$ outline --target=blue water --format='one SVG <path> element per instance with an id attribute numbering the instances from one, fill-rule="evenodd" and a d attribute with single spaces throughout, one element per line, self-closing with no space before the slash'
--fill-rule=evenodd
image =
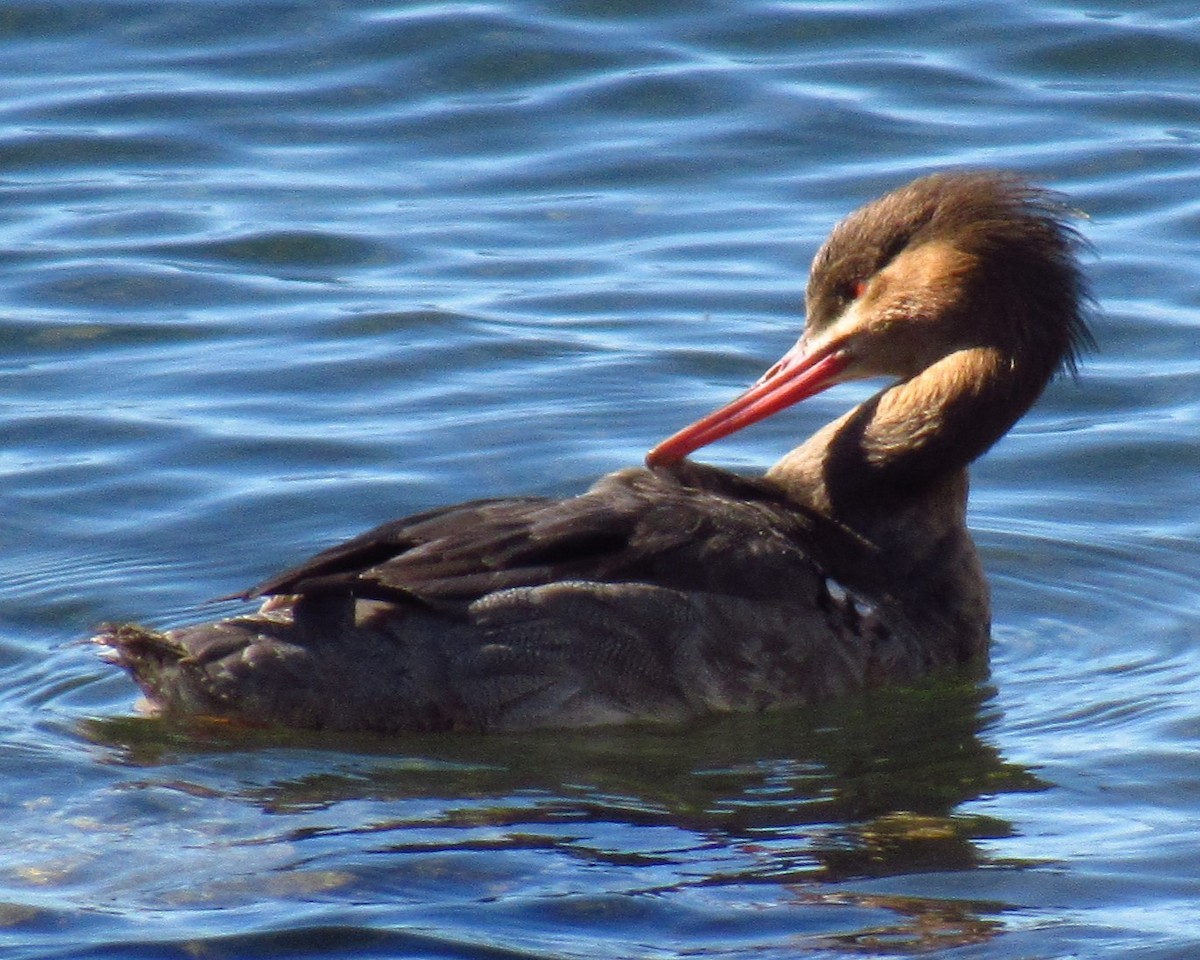
<path id="1" fill-rule="evenodd" d="M 389 4 L 15 0 L 0 10 L 0 873 L 0 950 L 6 958 L 464 957 L 551 958 L 898 956 L 927 951 L 971 958 L 1190 957 L 1200 954 L 1200 493 L 1200 17 L 1188 2 L 531 2 Z M 134 715 L 132 683 L 76 641 L 106 619 L 169 624 L 228 613 L 219 597 L 377 521 L 446 502 L 489 494 L 574 492 L 738 391 L 789 345 L 798 330 L 807 262 L 832 222 L 865 200 L 932 168 L 1010 167 L 1067 193 L 1086 216 L 1099 348 L 1074 381 L 1065 378 L 975 471 L 971 519 L 995 590 L 994 672 L 986 685 L 935 683 L 813 711 L 717 721 L 697 729 L 467 738 L 335 739 L 182 727 Z M 758 470 L 865 393 L 846 386 L 706 452 L 707 460 Z"/>

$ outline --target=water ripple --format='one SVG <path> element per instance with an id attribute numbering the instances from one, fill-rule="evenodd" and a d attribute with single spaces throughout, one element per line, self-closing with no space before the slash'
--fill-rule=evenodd
<path id="1" fill-rule="evenodd" d="M 16 1 L 0 15 L 6 58 L 0 133 L 0 546 L 0 772 L 6 784 L 0 863 L 0 941 L 6 956 L 318 955 L 756 957 L 967 950 L 982 957 L 1195 953 L 1197 599 L 1200 243 L 1197 19 L 1189 4 L 743 3 L 615 2 L 150 4 Z M 132 687 L 77 640 L 101 621 L 136 616 L 160 626 L 234 610 L 206 602 L 384 518 L 478 495 L 573 492 L 740 389 L 796 338 L 807 262 L 832 222 L 855 205 L 920 172 L 956 166 L 1008 166 L 1065 191 L 1086 217 L 1100 348 L 1075 382 L 1061 381 L 975 472 L 971 518 L 993 581 L 996 642 L 990 688 L 969 677 L 814 713 L 716 722 L 699 730 L 518 738 L 508 741 L 320 739 L 131 718 Z M 755 471 L 866 393 L 846 387 L 713 449 L 714 458 Z"/>

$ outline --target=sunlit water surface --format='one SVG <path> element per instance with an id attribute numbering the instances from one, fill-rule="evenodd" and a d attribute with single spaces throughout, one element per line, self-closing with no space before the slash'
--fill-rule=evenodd
<path id="1" fill-rule="evenodd" d="M 966 957 L 1191 957 L 1200 952 L 1200 613 L 1197 600 L 1200 443 L 1200 20 L 1192 3 L 516 2 L 399 4 L 15 1 L 0 10 L 0 251 L 0 775 L 0 950 L 6 958 L 891 956 L 938 949 Z M 230 611 L 205 603 L 382 519 L 470 496 L 575 492 L 745 386 L 796 336 L 808 258 L 835 219 L 881 191 L 934 168 L 1012 167 L 1066 192 L 1086 215 L 1099 349 L 976 468 L 972 520 L 996 594 L 994 669 L 987 685 L 952 678 L 815 711 L 718 720 L 695 729 L 469 738 L 334 739 L 175 726 L 135 715 L 132 683 L 76 641 L 101 621 L 134 617 L 159 625 Z M 843 387 L 705 453 L 708 459 L 755 471 L 864 394 Z"/>

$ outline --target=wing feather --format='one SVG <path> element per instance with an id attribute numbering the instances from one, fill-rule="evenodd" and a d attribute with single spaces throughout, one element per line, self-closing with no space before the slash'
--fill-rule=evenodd
<path id="1" fill-rule="evenodd" d="M 417 602 L 444 609 L 464 606 L 492 592 L 560 581 L 631 582 L 768 599 L 812 579 L 815 560 L 810 550 L 815 520 L 768 483 L 686 462 L 669 467 L 624 470 L 602 478 L 584 494 L 570 499 L 522 498 L 474 501 L 389 522 L 319 554 L 243 593 L 246 599 L 278 594 L 355 597 L 403 603 Z"/>

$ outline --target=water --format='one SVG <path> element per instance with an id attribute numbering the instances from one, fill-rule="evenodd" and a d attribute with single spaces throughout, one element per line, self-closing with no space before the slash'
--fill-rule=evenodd
<path id="1" fill-rule="evenodd" d="M 971 957 L 1190 957 L 1200 950 L 1200 611 L 1196 596 L 1200 385 L 1200 19 L 1186 3 L 597 3 L 18 2 L 0 12 L 0 217 L 0 777 L 0 949 L 9 958 L 896 956 L 931 950 Z M 101 621 L 133 617 L 162 625 L 226 612 L 203 604 L 380 520 L 452 500 L 510 493 L 573 493 L 600 472 L 636 462 L 650 445 L 751 381 L 795 336 L 807 261 L 831 223 L 861 202 L 923 171 L 962 164 L 1015 168 L 1066 192 L 1087 215 L 1100 349 L 976 469 L 972 519 L 996 595 L 995 651 L 989 683 L 943 681 L 812 711 L 717 721 L 694 729 L 484 738 L 327 738 L 176 726 L 132 715 L 133 686 L 76 640 Z M 709 451 L 709 459 L 757 470 L 863 394 L 845 387 Z"/>

